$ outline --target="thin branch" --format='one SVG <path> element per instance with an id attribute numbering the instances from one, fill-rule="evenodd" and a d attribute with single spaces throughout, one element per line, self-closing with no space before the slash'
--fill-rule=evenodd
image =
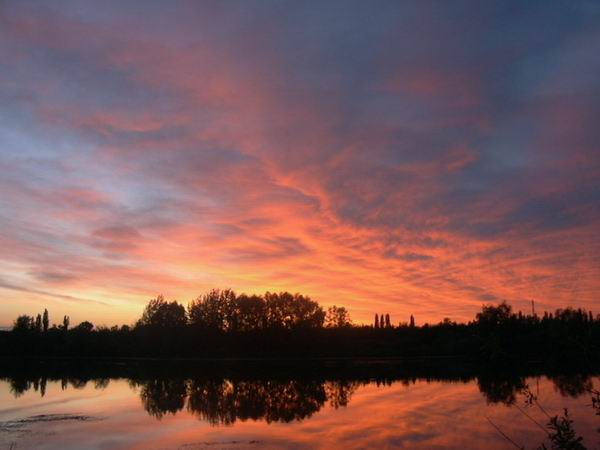
<path id="1" fill-rule="evenodd" d="M 534 398 L 534 402 L 539 409 L 546 415 L 549 420 L 553 418 L 552 417 L 541 405 L 536 398 L 535 400 Z"/>
<path id="2" fill-rule="evenodd" d="M 546 433 L 549 437 L 551 436 L 547 429 L 541 424 L 531 416 L 517 404 L 513 405 L 524 415 L 528 418 Z"/>
<path id="3" fill-rule="evenodd" d="M 497 432 L 509 442 L 514 445 L 517 449 L 522 450 L 524 450 L 524 447 L 519 445 L 502 431 L 489 417 L 485 417 L 491 425 L 495 428 Z"/>

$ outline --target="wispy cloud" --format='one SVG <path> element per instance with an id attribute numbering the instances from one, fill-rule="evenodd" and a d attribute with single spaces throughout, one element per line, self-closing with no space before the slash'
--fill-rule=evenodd
<path id="1" fill-rule="evenodd" d="M 42 290 L 34 289 L 6 282 L 0 279 L 0 289 L 11 290 L 26 293 L 34 294 L 70 302 L 79 303 L 92 303 L 105 306 L 109 306 L 107 303 L 96 300 L 88 299 L 67 295 L 50 292 Z"/>

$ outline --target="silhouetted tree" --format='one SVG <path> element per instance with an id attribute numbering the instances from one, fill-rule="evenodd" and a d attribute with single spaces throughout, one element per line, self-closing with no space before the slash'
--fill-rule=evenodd
<path id="1" fill-rule="evenodd" d="M 490 305 L 484 305 L 481 312 L 477 313 L 476 317 L 476 321 L 481 325 L 490 327 L 494 327 L 505 324 L 510 318 L 512 309 L 506 302 L 501 302 L 498 306 Z"/>
<path id="2" fill-rule="evenodd" d="M 458 324 L 450 319 L 451 318 L 446 317 L 438 324 L 441 326 L 447 327 L 451 326 L 455 326 Z M 413 327 L 415 326 L 414 323 L 414 316 L 413 319 Z"/>
<path id="3" fill-rule="evenodd" d="M 147 326 L 159 328 L 174 328 L 186 326 L 187 318 L 185 308 L 175 301 L 169 302 L 165 301 L 163 296 L 159 295 L 156 299 L 152 299 L 148 304 L 145 309 L 141 319 L 138 321 L 138 325 L 143 326 Z"/>
<path id="4" fill-rule="evenodd" d="M 42 318 L 40 314 L 39 313 L 36 317 L 35 321 L 35 325 L 34 327 L 36 332 L 41 332 L 42 328 Z"/>
<path id="5" fill-rule="evenodd" d="M 555 318 L 562 322 L 580 323 L 588 321 L 587 320 L 588 313 L 580 308 L 576 310 L 576 309 L 569 307 L 562 309 L 557 309 L 555 313 Z"/>
<path id="6" fill-rule="evenodd" d="M 84 332 L 90 332 L 93 330 L 94 326 L 91 322 L 87 321 L 85 321 L 81 323 L 74 329 Z"/>
<path id="7" fill-rule="evenodd" d="M 45 309 L 43 315 L 42 324 L 44 333 L 48 331 L 49 323 L 49 317 L 47 309 Z"/>
<path id="8" fill-rule="evenodd" d="M 293 295 L 287 292 L 275 293 L 267 292 L 264 297 L 266 304 L 266 313 L 268 326 L 274 328 L 292 329 L 303 328 L 318 328 L 322 327 L 325 319 L 325 313 L 318 303 L 313 301 L 308 297 L 298 294 Z"/>
<path id="9" fill-rule="evenodd" d="M 333 306 L 325 313 L 317 303 L 302 295 L 285 292 L 238 296 L 231 290 L 214 290 L 190 304 L 188 325 L 185 308 L 176 302 L 168 302 L 161 296 L 150 301 L 133 331 L 126 327 L 96 327 L 86 321 L 69 331 L 69 317 L 65 315 L 61 326 L 54 325 L 46 334 L 39 333 L 41 317 L 19 316 L 15 322 L 12 332 L 0 332 L 0 354 L 9 356 L 45 354 L 55 356 L 143 356 L 156 355 L 217 356 L 266 355 L 365 356 L 369 355 L 414 356 L 434 353 L 443 356 L 463 356 L 486 362 L 505 362 L 507 357 L 515 361 L 538 359 L 558 363 L 565 368 L 568 364 L 597 361 L 600 350 L 597 344 L 600 333 L 600 321 L 582 309 L 567 308 L 557 310 L 555 316 L 549 313 L 543 321 L 528 314 L 519 319 L 507 304 L 484 306 L 474 322 L 456 323 L 446 319 L 438 324 L 417 326 L 411 314 L 409 325 L 404 323 L 393 333 L 369 333 L 367 327 L 351 325 L 348 311 L 342 307 Z M 388 314 L 375 314 L 374 328 L 386 328 L 392 325 Z M 46 309 L 41 319 L 41 329 L 46 329 L 48 314 Z M 219 330 L 214 336 L 204 336 L 200 330 Z M 324 326 L 325 318 L 327 326 L 336 329 L 325 332 L 316 331 Z M 337 328 L 348 326 L 348 330 L 338 331 Z"/>
<path id="10" fill-rule="evenodd" d="M 338 307 L 334 305 L 328 308 L 325 322 L 327 327 L 334 328 L 339 328 L 344 327 L 351 326 L 351 321 L 349 313 L 345 307 Z"/>
<path id="11" fill-rule="evenodd" d="M 19 315 L 14 322 L 13 327 L 13 331 L 24 333 L 29 331 L 33 328 L 34 320 L 31 316 L 25 315 Z"/>
<path id="12" fill-rule="evenodd" d="M 262 297 L 255 295 L 247 296 L 249 295 L 242 294 L 236 298 L 237 320 L 237 326 L 240 331 L 248 331 L 264 329 L 266 326 L 266 305 Z"/>
<path id="13" fill-rule="evenodd" d="M 218 289 L 214 289 L 200 297 L 199 297 L 188 305 L 188 313 L 191 324 L 201 328 L 215 330 L 224 330 L 227 326 L 226 321 L 226 317 L 231 315 L 229 303 L 235 301 L 235 294 L 230 290 L 226 290 L 222 291 Z"/>

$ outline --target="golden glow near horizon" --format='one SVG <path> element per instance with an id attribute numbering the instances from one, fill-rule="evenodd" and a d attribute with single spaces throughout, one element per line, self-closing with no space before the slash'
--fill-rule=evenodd
<path id="1" fill-rule="evenodd" d="M 334 3 L 327 8 L 291 3 L 289 13 L 268 3 L 254 7 L 213 4 L 151 6 L 107 4 L 73 8 L 57 0 L 42 8 L 16 1 L 0 9 L 0 57 L 11 62 L 0 75 L 0 325 L 8 326 L 19 313 L 35 314 L 48 307 L 55 322 L 68 313 L 74 322 L 87 319 L 97 324 L 132 323 L 146 302 L 160 293 L 185 304 L 214 287 L 250 293 L 287 290 L 308 295 L 323 305 L 345 305 L 356 322 L 370 323 L 375 313 L 390 313 L 395 324 L 414 314 L 418 323 L 470 319 L 483 303 L 506 301 L 526 311 L 534 298 L 540 311 L 571 305 L 597 311 L 600 282 L 600 171 L 598 113 L 598 17 L 575 6 L 550 7 L 526 6 L 521 20 L 479 4 L 462 17 L 451 5 L 406 11 L 407 4 L 373 10 L 367 3 L 350 8 Z M 552 40 L 530 35 L 543 23 Z"/>

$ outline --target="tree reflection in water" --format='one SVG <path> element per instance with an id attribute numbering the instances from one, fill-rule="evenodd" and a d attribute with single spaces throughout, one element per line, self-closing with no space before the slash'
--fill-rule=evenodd
<path id="1" fill-rule="evenodd" d="M 268 423 L 273 422 L 289 422 L 306 418 L 320 410 L 327 398 L 323 383 L 314 381 L 304 381 L 290 380 L 286 381 L 272 380 L 246 381 L 234 381 L 224 380 L 220 381 L 192 380 L 190 384 L 188 403 L 188 410 L 202 419 L 212 424 L 233 424 L 237 420 L 264 420 Z"/>
<path id="2" fill-rule="evenodd" d="M 477 381 L 479 390 L 484 396 L 488 404 L 498 403 L 502 403 L 506 405 L 512 405 L 515 403 L 517 395 L 526 385 L 524 377 L 514 376 L 501 377 L 484 375 L 477 378 Z"/>
<path id="3" fill-rule="evenodd" d="M 340 407 L 346 407 L 349 403 L 352 396 L 358 387 L 360 383 L 344 380 L 342 381 L 329 381 L 325 383 L 325 392 L 331 406 L 336 409 Z"/>
<path id="4" fill-rule="evenodd" d="M 164 378 L 162 379 L 153 379 L 138 383 L 141 388 L 139 394 L 144 408 L 150 415 L 160 419 L 167 413 L 175 414 L 184 408 L 187 394 L 187 384 L 185 380 L 177 379 Z"/>
<path id="5" fill-rule="evenodd" d="M 388 386 L 398 381 L 406 385 L 414 384 L 421 377 L 362 378 L 358 380 L 344 379 L 327 380 L 307 378 L 297 379 L 234 379 L 215 376 L 186 378 L 164 375 L 151 378 L 134 376 L 129 378 L 130 385 L 137 390 L 143 407 L 148 414 L 161 420 L 167 414 L 174 415 L 185 409 L 200 419 L 214 425 L 231 425 L 239 421 L 292 422 L 309 418 L 327 404 L 336 409 L 348 405 L 353 394 L 360 385 L 375 383 L 379 386 Z M 476 377 L 445 377 L 422 378 L 428 381 L 470 382 L 476 380 L 478 388 L 488 403 L 501 403 L 509 406 L 514 404 L 518 395 L 526 386 L 526 376 L 489 374 Z M 12 394 L 17 397 L 32 389 L 44 396 L 48 381 L 59 381 L 62 388 L 83 389 L 90 380 L 96 389 L 103 389 L 107 387 L 110 377 L 73 377 L 18 375 L 2 378 L 9 382 Z M 574 375 L 554 375 L 548 378 L 553 382 L 555 390 L 563 396 L 576 397 L 589 393 L 593 385 L 590 376 L 578 374 Z"/>
<path id="6" fill-rule="evenodd" d="M 586 395 L 590 393 L 593 388 L 593 383 L 590 377 L 579 374 L 572 374 L 568 375 L 559 375 L 551 377 L 554 384 L 555 390 L 559 392 L 564 397 L 568 397 L 577 398 L 585 394 Z"/>
<path id="7" fill-rule="evenodd" d="M 160 419 L 167 413 L 175 414 L 187 405 L 187 410 L 202 420 L 214 425 L 233 425 L 236 421 L 261 420 L 268 422 L 289 422 L 302 420 L 309 417 L 320 410 L 327 401 L 335 408 L 346 406 L 359 383 L 350 381 L 280 380 L 233 380 L 213 378 L 207 379 L 198 378 L 190 380 L 156 379 L 132 382 L 132 385 L 138 388 L 143 407 L 151 415 Z"/>

